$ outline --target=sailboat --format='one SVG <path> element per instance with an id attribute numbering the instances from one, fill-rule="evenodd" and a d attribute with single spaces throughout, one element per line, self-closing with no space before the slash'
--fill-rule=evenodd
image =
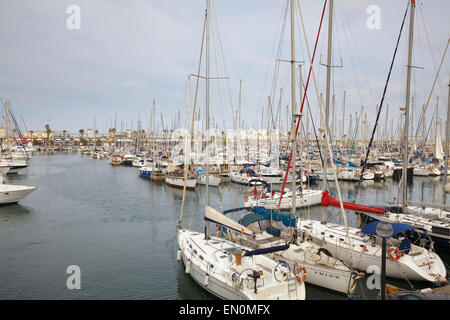
<path id="1" fill-rule="evenodd" d="M 285 266 L 264 255 L 267 251 L 250 250 L 250 249 L 227 240 L 209 235 L 209 221 L 220 225 L 249 235 L 253 234 L 250 230 L 225 216 L 209 206 L 209 152 L 206 152 L 206 181 L 205 234 L 183 228 L 181 225 L 184 202 L 184 191 L 182 206 L 177 227 L 177 235 L 179 250 L 177 256 L 177 260 L 183 260 L 187 273 L 204 289 L 219 298 L 236 300 L 249 299 L 253 300 L 284 299 L 304 300 L 306 295 L 304 282 L 297 281 L 293 273 Z M 209 143 L 209 38 L 210 12 L 210 1 L 207 0 L 205 24 L 206 34 L 206 140 Z M 286 249 L 289 245 L 273 248 L 269 249 L 273 251 Z M 185 167 L 185 180 L 187 172 Z"/>
<path id="2" fill-rule="evenodd" d="M 401 206 L 390 207 L 388 206 L 382 211 L 377 214 L 369 213 L 359 213 L 361 220 L 361 224 L 376 221 L 399 222 L 414 226 L 417 229 L 406 236 L 412 241 L 419 241 L 431 251 L 435 248 L 444 249 L 450 248 L 450 220 L 446 214 L 450 211 L 449 207 L 436 204 L 417 203 L 407 200 L 406 176 L 402 176 L 402 201 Z M 408 132 L 409 109 L 411 68 L 411 59 L 413 44 L 414 16 L 415 10 L 415 1 L 411 0 L 410 7 L 410 29 L 408 51 L 408 67 L 406 87 L 405 127 L 404 132 Z M 441 131 L 439 121 L 436 120 L 435 156 L 439 161 L 444 159 L 442 147 Z M 403 173 L 407 171 L 408 147 L 408 136 L 404 133 L 403 162 Z M 428 167 L 426 173 L 422 167 L 419 172 L 423 175 L 432 175 L 433 167 Z M 448 47 L 449 40 L 441 62 L 441 65 Z M 439 175 L 436 171 L 434 174 Z M 435 81 L 439 73 L 439 69 Z"/>
<path id="3" fill-rule="evenodd" d="M 287 188 L 284 189 L 282 197 L 280 192 L 271 192 L 268 184 L 263 181 L 260 182 L 264 186 L 260 192 L 256 186 L 251 188 L 254 191 L 247 192 L 244 201 L 244 207 L 250 208 L 259 207 L 271 210 L 288 210 L 292 209 L 294 201 L 293 200 L 293 193 Z M 309 207 L 320 204 L 322 191 L 319 190 L 305 189 L 299 186 L 296 190 L 295 195 L 295 209 Z"/>
<path id="4" fill-rule="evenodd" d="M 281 263 L 285 263 L 293 270 L 302 277 L 304 282 L 330 290 L 346 294 L 353 293 L 356 285 L 356 281 L 364 274 L 348 267 L 341 261 L 335 257 L 324 247 L 316 243 L 311 241 L 312 239 L 304 234 L 298 234 L 294 231 L 297 223 L 297 219 L 286 213 L 270 211 L 260 207 L 255 207 L 253 212 L 247 214 L 240 219 L 238 223 L 254 232 L 254 236 L 250 237 L 238 232 L 231 232 L 225 233 L 221 236 L 231 240 L 236 243 L 240 243 L 252 248 L 261 250 L 268 248 L 290 244 L 287 249 L 271 253 L 270 257 Z"/>
<path id="5" fill-rule="evenodd" d="M 342 293 L 353 293 L 356 285 L 355 280 L 362 275 L 350 268 L 337 258 L 321 245 L 311 241 L 311 238 L 304 233 L 297 234 L 297 225 L 296 208 L 321 203 L 321 191 L 315 190 L 300 190 L 294 198 L 288 189 L 284 187 L 283 195 L 269 192 L 253 196 L 251 200 L 247 195 L 245 204 L 247 208 L 251 202 L 254 212 L 248 214 L 239 220 L 241 224 L 251 229 L 255 234 L 252 238 L 237 234 L 225 235 L 238 242 L 252 247 L 261 250 L 290 242 L 290 247 L 285 250 L 274 252 L 270 255 L 274 259 L 289 266 L 296 271 L 296 275 L 304 271 L 302 279 L 308 283 Z M 297 142 L 296 125 L 299 120 L 295 102 L 295 93 L 293 89 L 292 96 L 292 133 L 292 159 L 296 159 L 295 154 Z M 271 210 L 287 209 L 291 209 L 291 214 Z M 291 32 L 291 49 L 294 45 L 292 27 Z M 296 160 L 292 164 L 292 172 L 295 174 Z M 296 180 L 292 181 L 293 187 L 296 191 Z M 295 61 L 293 49 L 291 61 Z M 292 83 L 295 83 L 295 76 L 292 76 Z M 291 14 L 291 25 L 294 19 Z M 314 203 L 307 203 L 313 199 Z M 292 75 L 294 71 L 292 67 Z"/>
<path id="6" fill-rule="evenodd" d="M 313 239 L 313 241 L 325 247 L 336 257 L 345 262 L 345 264 L 366 272 L 371 265 L 379 265 L 381 258 L 381 238 L 375 235 L 366 234 L 359 229 L 349 227 L 350 242 L 347 241 L 347 234 L 344 226 L 335 224 L 323 224 L 319 221 L 307 220 L 309 221 L 299 221 L 298 229 L 304 232 Z M 392 238 L 388 239 L 389 249 L 389 258 L 386 262 L 386 275 L 393 278 L 423 281 L 428 281 L 434 283 L 445 283 L 446 271 L 445 266 L 439 256 L 434 252 L 430 251 L 425 248 L 411 244 L 403 238 L 402 240 Z"/>

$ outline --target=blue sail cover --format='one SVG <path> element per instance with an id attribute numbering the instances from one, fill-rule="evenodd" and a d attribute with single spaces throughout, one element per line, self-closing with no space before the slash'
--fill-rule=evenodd
<path id="1" fill-rule="evenodd" d="M 248 168 L 243 168 L 245 169 L 241 169 L 239 173 L 242 174 L 242 173 L 246 173 L 246 172 L 250 174 L 252 176 L 256 176 L 256 174 L 252 169 Z"/>
<path id="2" fill-rule="evenodd" d="M 251 251 L 247 251 L 243 256 L 248 256 L 264 254 L 280 251 L 283 251 L 289 249 L 290 245 L 288 243 L 287 245 L 275 246 L 273 247 L 256 249 Z"/>
<path id="3" fill-rule="evenodd" d="M 349 161 L 348 164 L 350 167 L 355 167 L 355 168 L 359 166 Z"/>
<path id="4" fill-rule="evenodd" d="M 408 230 L 412 230 L 415 228 L 412 226 L 407 224 L 397 223 L 389 223 L 392 225 L 393 231 L 392 235 L 390 236 L 394 236 L 400 233 Z M 373 235 L 377 235 L 376 228 L 376 227 L 380 221 L 376 221 L 371 223 L 369 223 L 360 230 L 364 233 Z"/>
<path id="5" fill-rule="evenodd" d="M 334 158 L 333 157 L 333 162 L 336 164 L 343 165 L 347 165 L 345 163 L 338 160 Z"/>
<path id="6" fill-rule="evenodd" d="M 348 166 L 357 168 L 359 166 L 355 164 L 350 161 L 347 162 L 349 163 L 345 163 L 334 158 L 333 157 L 333 161 L 335 164 L 344 165 L 344 166 L 348 165 Z"/>
<path id="7" fill-rule="evenodd" d="M 267 219 L 271 219 L 275 221 L 282 221 L 285 226 L 288 227 L 296 227 L 296 225 L 297 219 L 292 217 L 291 214 L 284 213 L 280 212 L 272 212 L 262 207 L 254 207 L 254 212 L 259 214 L 263 216 L 263 217 Z"/>

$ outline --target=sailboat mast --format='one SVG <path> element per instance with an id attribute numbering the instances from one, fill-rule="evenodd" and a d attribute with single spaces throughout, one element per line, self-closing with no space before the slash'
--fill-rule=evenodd
<path id="1" fill-rule="evenodd" d="M 96 127 L 96 118 L 94 115 L 94 151 L 96 148 L 96 130 L 97 132 Z"/>
<path id="2" fill-rule="evenodd" d="M 326 92 L 325 115 L 325 119 L 324 130 L 328 133 L 329 121 L 330 94 L 331 67 L 332 63 L 332 36 L 333 14 L 333 10 L 334 0 L 329 0 L 329 13 L 328 36 L 327 59 L 327 69 Z M 328 189 L 327 173 L 328 159 L 328 154 L 327 145 L 325 142 L 324 149 L 324 160 L 323 169 L 324 183 L 325 189 Z M 325 223 L 326 207 L 324 207 L 322 214 L 322 223 Z M 328 134 L 326 134 L 324 139 L 327 139 Z"/>
<path id="3" fill-rule="evenodd" d="M 345 105 L 346 91 L 344 91 L 343 94 L 343 105 L 342 122 L 342 146 L 344 146 L 345 127 Z"/>
<path id="4" fill-rule="evenodd" d="M 208 149 L 209 135 L 209 90 L 209 58 L 210 50 L 209 46 L 210 36 L 210 0 L 206 0 L 206 146 L 206 189 L 205 206 L 209 206 L 209 153 Z M 209 233 L 209 223 L 205 220 L 205 238 L 208 239 Z"/>
<path id="5" fill-rule="evenodd" d="M 444 186 L 447 184 L 448 166 L 449 148 L 448 150 L 449 139 L 450 131 L 449 133 L 450 113 L 450 80 L 448 86 L 449 87 L 448 100 L 447 115 L 446 128 L 445 153 L 445 157 Z M 446 197 L 444 194 L 444 205 Z"/>
<path id="6" fill-rule="evenodd" d="M 406 93 L 405 110 L 405 114 L 404 137 L 403 157 L 402 180 L 403 185 L 402 192 L 402 203 L 403 213 L 406 209 L 407 191 L 407 174 L 408 152 L 408 136 L 409 128 L 408 130 L 409 120 L 410 91 L 411 79 L 412 53 L 413 43 L 414 16 L 415 6 L 415 0 L 411 0 L 411 4 L 409 34 L 408 56 L 407 73 Z"/>
<path id="7" fill-rule="evenodd" d="M 241 122 L 241 106 L 242 90 L 242 79 L 240 80 L 239 99 L 238 117 L 237 122 L 238 120 L 237 126 L 237 130 L 240 130 Z"/>
<path id="8" fill-rule="evenodd" d="M 292 115 L 292 126 L 291 130 L 292 144 L 292 168 L 291 172 L 292 178 L 292 216 L 295 217 L 296 215 L 296 160 L 296 156 L 297 138 L 295 133 L 296 129 L 297 114 L 296 113 L 295 87 L 295 49 L 294 34 L 295 30 L 294 19 L 294 7 L 295 3 L 294 0 L 290 0 L 290 7 L 291 47 L 291 93 Z"/>

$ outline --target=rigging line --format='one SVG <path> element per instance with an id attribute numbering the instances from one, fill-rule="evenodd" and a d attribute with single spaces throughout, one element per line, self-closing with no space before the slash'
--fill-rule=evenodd
<path id="1" fill-rule="evenodd" d="M 421 15 L 423 21 L 424 29 L 426 34 L 426 38 L 430 52 L 434 68 L 436 69 L 436 64 L 434 59 L 432 47 L 430 41 L 431 37 L 433 40 L 436 44 L 440 43 L 438 42 L 435 36 L 437 33 L 433 32 L 431 25 L 428 28 L 428 23 L 426 23 L 426 20 L 429 21 L 427 10 L 425 6 L 421 6 L 422 10 L 418 10 Z M 449 71 L 446 63 L 445 68 L 448 75 Z M 442 95 L 442 91 L 440 96 L 445 96 L 443 95 Z"/>
<path id="2" fill-rule="evenodd" d="M 278 77 L 280 66 L 280 61 L 283 45 L 285 30 L 286 30 L 286 26 L 287 6 L 285 14 L 286 13 L 283 25 L 281 32 L 280 39 L 277 51 L 275 63 L 274 73 L 272 83 L 271 94 L 270 92 L 271 97 L 275 98 L 275 92 L 277 87 Z M 261 107 L 263 113 L 264 108 L 265 107 Z"/>
<path id="3" fill-rule="evenodd" d="M 318 42 L 322 25 L 326 7 L 327 3 L 327 0 L 325 0 L 321 18 L 319 26 L 319 28 L 316 39 L 310 67 L 308 75 L 304 94 L 302 100 L 300 111 L 300 115 L 298 120 L 297 122 L 295 135 L 297 136 L 298 131 L 300 122 L 302 118 L 304 104 L 306 96 L 312 70 L 316 52 Z M 286 185 L 287 178 L 289 173 L 290 166 L 292 158 L 292 147 L 291 150 L 287 168 L 286 171 L 280 196 L 280 199 L 277 208 L 279 208 L 283 196 L 283 192 Z M 294 159 L 294 164 L 296 160 L 297 159 Z M 295 193 L 295 190 L 292 191 Z"/>
<path id="4" fill-rule="evenodd" d="M 370 83 L 367 79 L 366 73 L 360 58 L 359 53 L 354 43 L 356 43 L 353 34 L 351 30 L 350 25 L 343 9 L 339 1 L 338 2 L 338 8 L 340 9 L 343 22 L 342 24 L 345 30 L 349 31 L 343 33 L 344 37 L 348 47 L 349 48 L 348 53 L 350 57 L 349 58 L 352 68 L 352 72 L 354 76 L 354 79 L 361 105 L 363 105 L 365 101 L 362 97 L 357 74 L 356 69 L 354 64 L 354 60 L 358 60 L 353 57 L 350 43 L 352 42 L 355 48 L 355 50 L 359 62 L 360 62 L 362 72 L 368 88 L 370 97 L 373 103 L 374 100 L 371 88 Z M 350 41 L 348 35 L 349 33 L 351 37 Z"/>
<path id="5" fill-rule="evenodd" d="M 436 113 L 438 107 L 436 107 L 433 113 L 431 120 L 430 119 L 430 124 L 427 131 L 425 138 L 424 137 L 423 148 L 427 147 L 426 146 L 426 142 L 428 138 L 429 132 L 430 134 L 430 129 L 432 128 L 434 120 Z"/>
<path id="6" fill-rule="evenodd" d="M 417 139 L 419 127 L 421 126 L 424 119 L 425 113 L 428 107 L 433 92 L 439 75 L 445 57 L 447 52 L 448 47 L 450 43 L 450 37 L 447 42 L 445 50 L 443 55 L 441 61 L 440 65 L 434 80 L 430 93 L 428 97 L 427 102 L 425 106 L 422 114 L 420 120 L 416 129 L 416 133 L 415 135 Z"/>
<path id="7" fill-rule="evenodd" d="M 281 13 L 279 18 L 279 22 L 278 26 L 277 31 L 275 34 L 275 39 L 273 43 L 272 50 L 270 56 L 270 60 L 273 55 L 277 46 L 276 47 L 277 42 L 276 41 L 277 37 L 276 37 L 280 31 L 280 30 L 284 29 L 284 26 L 286 19 L 288 4 L 288 0 L 286 0 L 286 4 L 283 10 L 281 10 Z M 261 107 L 261 102 L 264 90 L 265 89 L 269 73 L 271 69 L 271 63 L 269 63 L 265 73 L 263 85 L 258 101 L 257 106 L 258 106 L 256 114 L 258 114 L 259 111 Z M 253 122 L 253 127 L 256 127 L 256 117 L 254 117 Z"/>
<path id="8" fill-rule="evenodd" d="M 320 106 L 322 103 L 322 98 L 319 92 L 317 83 L 316 74 L 314 70 L 313 64 L 311 61 L 311 53 L 308 45 L 307 38 L 306 30 L 302 16 L 299 0 L 297 0 L 297 6 L 304 37 L 305 39 L 305 44 L 308 56 L 308 62 L 312 63 L 310 64 L 312 68 L 311 71 L 313 78 L 314 85 L 317 99 Z M 319 122 L 322 123 L 323 119 L 320 112 L 320 108 L 317 110 L 318 114 Z M 322 171 L 323 169 L 323 159 L 322 157 L 322 162 L 320 162 L 320 167 Z M 324 179 L 323 181 L 324 185 L 326 185 L 328 181 Z M 321 68 L 319 68 L 319 75 L 320 77 Z"/>
<path id="9" fill-rule="evenodd" d="M 308 97 L 306 96 L 307 106 L 309 113 L 309 114 L 313 128 L 314 134 L 316 139 L 317 145 L 319 152 L 319 154 L 321 161 L 322 164 L 324 160 L 323 161 L 322 152 L 320 146 L 320 141 L 317 135 L 317 134 L 314 121 L 312 116 L 312 112 L 311 111 Z M 306 95 L 306 93 L 304 94 Z M 304 88 L 304 85 L 303 86 Z"/>
<path id="10" fill-rule="evenodd" d="M 225 55 L 223 48 L 221 37 L 221 33 L 218 22 L 219 20 L 217 16 L 215 6 L 213 1 L 212 4 L 212 8 L 213 6 L 212 14 L 214 15 L 215 19 L 213 19 L 213 23 L 215 23 L 217 31 L 217 38 L 220 48 L 220 52 L 222 56 L 222 58 L 225 75 L 231 75 L 226 62 Z M 230 103 L 231 110 L 232 114 L 234 114 L 233 101 L 231 93 L 231 85 L 229 79 L 226 79 L 226 81 L 228 89 L 228 96 Z M 222 111 L 222 118 L 223 116 L 223 109 Z"/>
<path id="11" fill-rule="evenodd" d="M 391 64 L 385 85 L 383 93 L 377 115 L 372 133 L 372 135 L 368 146 L 367 151 L 362 168 L 359 182 L 363 181 L 362 180 L 363 174 L 367 165 L 368 159 L 375 134 L 378 122 L 383 105 L 384 100 L 388 84 L 390 79 L 391 73 L 395 60 L 396 55 L 397 53 L 398 47 L 401 37 L 402 32 L 406 18 L 409 7 L 409 0 L 408 3 L 403 19 L 400 30 Z"/>
<path id="12" fill-rule="evenodd" d="M 210 83 L 210 92 L 214 92 L 214 88 L 216 89 L 217 93 L 218 94 L 214 94 L 215 105 L 215 109 L 219 108 L 221 112 L 222 119 L 224 118 L 223 115 L 223 110 L 224 108 L 222 102 L 223 98 L 222 100 L 223 95 L 222 90 L 221 81 L 218 81 L 212 85 Z M 217 75 L 221 72 L 219 67 L 218 60 L 217 46 L 213 44 L 212 49 Z M 215 17 L 214 19 L 212 19 L 213 23 L 211 25 L 211 42 L 217 41 L 215 37 L 212 37 L 217 34 L 220 38 L 218 28 L 216 33 L 214 27 L 214 22 L 216 19 Z M 213 9 L 211 10 L 211 17 L 214 13 Z M 232 114 L 234 113 L 233 108 L 231 105 L 231 109 Z M 227 76 L 229 74 L 224 70 L 225 75 Z M 210 128 L 207 128 L 207 130 L 210 130 L 211 126 L 210 124 Z"/>

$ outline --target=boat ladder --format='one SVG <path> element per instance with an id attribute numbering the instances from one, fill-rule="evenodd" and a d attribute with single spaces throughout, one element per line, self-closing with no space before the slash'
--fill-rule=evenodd
<path id="1" fill-rule="evenodd" d="M 290 275 L 287 281 L 288 288 L 288 292 L 289 300 L 294 300 L 298 299 L 298 295 L 296 281 L 296 277 L 292 277 Z"/>

